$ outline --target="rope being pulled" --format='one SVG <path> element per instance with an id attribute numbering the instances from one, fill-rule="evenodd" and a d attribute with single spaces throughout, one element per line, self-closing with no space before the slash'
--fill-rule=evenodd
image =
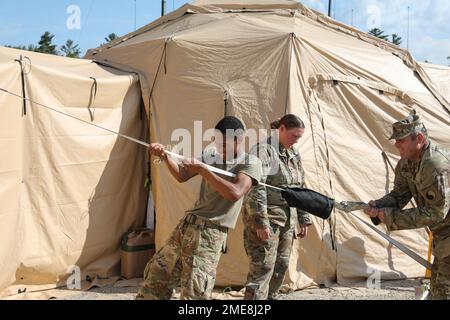
<path id="1" fill-rule="evenodd" d="M 116 135 L 127 140 L 134 142 L 147 148 L 149 148 L 150 144 L 146 142 L 142 141 L 121 133 L 96 124 L 82 119 L 62 111 L 55 108 L 51 107 L 14 93 L 0 87 L 0 90 L 6 93 L 39 106 L 63 115 L 84 123 L 88 125 L 93 126 L 111 133 Z M 205 164 L 206 167 L 212 172 L 228 177 L 235 178 L 236 174 Z M 186 158 L 175 153 L 168 151 L 164 151 L 173 158 L 181 160 Z M 280 191 L 284 191 L 284 189 L 269 185 L 260 183 L 264 186 L 273 189 Z"/>
<path id="2" fill-rule="evenodd" d="M 10 95 L 44 108 L 73 119 L 116 135 L 120 137 L 148 148 L 151 147 L 149 143 L 142 141 L 121 133 L 82 119 L 57 109 L 32 100 L 23 96 L 11 92 L 5 89 L 0 87 L 0 91 L 4 92 Z M 432 264 L 418 255 L 414 252 L 389 236 L 363 220 L 352 213 L 352 216 L 356 218 L 390 243 L 395 246 L 411 258 L 426 268 L 431 270 Z M 327 215 L 331 214 L 333 207 L 348 213 L 353 211 L 362 210 L 368 207 L 367 204 L 359 202 L 344 202 L 338 203 L 327 197 L 311 191 L 316 194 L 319 198 L 322 197 L 324 202 L 332 202 L 333 206 L 327 210 Z M 234 178 L 236 175 L 230 172 L 205 164 L 206 167 L 212 172 L 225 176 Z M 286 193 L 294 194 L 296 190 L 284 189 L 262 183 L 259 184 L 263 186 Z M 166 151 L 167 154 L 176 159 L 182 160 L 184 157 L 178 154 L 168 151 Z M 325 218 L 323 215 L 316 215 L 320 217 Z M 304 189 L 300 191 L 309 191 Z"/>

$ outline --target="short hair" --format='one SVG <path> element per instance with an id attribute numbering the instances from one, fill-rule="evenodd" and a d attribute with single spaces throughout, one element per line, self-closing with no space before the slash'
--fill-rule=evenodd
<path id="1" fill-rule="evenodd" d="M 235 117 L 231 116 L 228 116 L 224 118 L 216 125 L 215 129 L 222 133 L 224 135 L 230 134 L 231 133 L 236 137 L 243 136 L 245 132 L 246 131 L 245 126 L 242 121 Z"/>
<path id="2" fill-rule="evenodd" d="M 422 133 L 427 141 L 428 139 L 429 141 L 429 137 L 428 132 L 425 126 L 423 125 L 421 126 L 419 126 L 414 129 L 414 132 L 412 132 L 411 136 L 413 140 L 416 140 L 419 133 Z"/>

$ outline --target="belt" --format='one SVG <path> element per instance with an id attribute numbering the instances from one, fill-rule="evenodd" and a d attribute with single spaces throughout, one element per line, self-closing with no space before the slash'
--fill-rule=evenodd
<path id="1" fill-rule="evenodd" d="M 228 233 L 228 229 L 227 227 L 223 227 L 213 223 L 205 219 L 204 219 L 192 214 L 189 214 L 185 219 L 185 223 L 196 225 L 209 228 L 216 229 L 225 233 Z"/>

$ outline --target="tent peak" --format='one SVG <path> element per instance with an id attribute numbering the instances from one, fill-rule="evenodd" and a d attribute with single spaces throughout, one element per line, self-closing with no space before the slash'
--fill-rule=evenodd
<path id="1" fill-rule="evenodd" d="M 97 53 L 114 47 L 130 39 L 143 33 L 148 32 L 155 28 L 180 18 L 187 14 L 205 14 L 226 13 L 235 12 L 258 11 L 296 10 L 299 11 L 309 11 L 306 7 L 300 3 L 294 0 L 197 0 L 186 4 L 174 11 L 160 18 L 133 32 L 114 40 L 111 42 L 89 50 L 88 51 L 85 57 L 92 59 Z"/>
<path id="2" fill-rule="evenodd" d="M 231 9 L 232 8 L 241 9 L 246 8 L 246 9 L 270 7 L 276 6 L 280 6 L 280 8 L 288 8 L 286 7 L 297 8 L 300 4 L 294 0 L 196 0 L 191 2 L 192 5 L 197 6 L 212 6 Z"/>
<path id="3" fill-rule="evenodd" d="M 191 3 L 191 5 L 199 8 L 203 8 L 208 9 L 221 11 L 222 10 L 266 10 L 289 9 L 293 9 L 291 10 L 299 9 L 303 7 L 299 2 L 292 0 L 196 0 Z"/>

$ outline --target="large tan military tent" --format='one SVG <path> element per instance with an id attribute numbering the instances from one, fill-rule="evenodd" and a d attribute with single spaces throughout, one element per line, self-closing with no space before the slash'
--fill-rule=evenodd
<path id="1" fill-rule="evenodd" d="M 309 187 L 340 200 L 368 200 L 382 196 L 393 185 L 393 172 L 389 164 L 398 161 L 394 148 L 387 140 L 392 122 L 405 116 L 414 108 L 422 115 L 433 140 L 450 148 L 448 136 L 450 121 L 448 99 L 421 66 L 404 50 L 334 21 L 293 1 L 259 0 L 203 0 L 194 2 L 112 43 L 90 51 L 87 57 L 96 61 L 64 59 L 0 48 L 0 87 L 28 97 L 36 101 L 142 140 L 146 139 L 146 120 L 140 117 L 141 96 L 149 117 L 150 140 L 173 146 L 172 132 L 177 129 L 186 129 L 194 133 L 194 121 L 202 121 L 204 129 L 211 128 L 225 114 L 238 116 L 244 120 L 248 128 L 268 128 L 270 122 L 288 112 L 301 116 L 307 124 L 307 134 L 298 146 L 303 158 Z M 142 187 L 145 179 L 145 153 L 140 147 L 108 133 L 31 104 L 24 106 L 21 100 L 0 92 L 0 177 L 0 225 L 3 242 L 0 252 L 0 289 L 10 286 L 3 294 L 12 294 L 34 285 L 64 284 L 72 265 L 79 265 L 84 276 L 105 278 L 118 273 L 119 245 L 121 233 L 143 223 L 146 195 Z M 424 276 L 425 270 L 352 217 L 337 210 L 329 221 L 316 220 L 308 239 L 294 241 L 295 248 L 286 282 L 293 289 L 336 281 L 342 284 L 379 274 L 384 279 Z M 154 198 L 156 205 L 156 242 L 160 248 L 197 195 L 199 179 L 184 185 L 176 184 L 164 167 L 154 164 L 152 168 Z M 229 235 L 229 253 L 223 256 L 218 273 L 218 285 L 244 285 L 248 264 L 242 244 L 242 223 Z M 393 237 L 426 258 L 428 249 L 428 236 L 425 230 L 392 233 Z"/>
<path id="2" fill-rule="evenodd" d="M 145 140 L 148 135 L 147 124 L 137 75 L 112 68 L 100 66 L 88 60 L 64 58 L 4 48 L 0 48 L 0 88 L 20 96 L 24 95 L 36 103 L 26 102 L 0 90 L 0 231 L 2 244 L 0 248 L 0 296 L 14 295 L 19 292 L 38 290 L 65 284 L 68 275 L 76 275 L 79 266 L 81 279 L 110 276 L 119 274 L 120 251 L 119 246 L 123 233 L 138 226 L 142 226 L 145 216 L 147 193 L 144 184 L 146 173 L 146 149 L 129 143 L 113 134 L 88 125 L 38 105 L 42 104 L 70 114 L 89 122 Z"/>
<path id="3" fill-rule="evenodd" d="M 307 184 L 311 188 L 341 200 L 369 200 L 384 195 L 392 185 L 394 176 L 389 161 L 394 167 L 398 159 L 394 148 L 388 140 L 393 122 L 406 116 L 414 109 L 421 114 L 434 142 L 450 148 L 448 134 L 450 127 L 449 98 L 443 96 L 424 70 L 407 51 L 333 20 L 294 1 L 278 0 L 198 0 L 108 45 L 90 51 L 87 57 L 138 72 L 144 84 L 143 97 L 150 114 L 151 140 L 168 145 L 177 144 L 171 137 L 174 129 L 185 128 L 194 134 L 194 120 L 203 121 L 203 128 L 211 128 L 225 114 L 241 117 L 249 128 L 268 128 L 270 122 L 289 112 L 301 116 L 307 123 L 307 135 L 299 145 L 307 174 Z M 354 218 L 337 211 L 328 222 L 316 221 L 308 240 L 296 240 L 287 282 L 293 289 L 336 280 L 341 283 L 365 279 L 378 273 L 384 279 L 424 276 L 425 270 L 397 249 L 391 246 Z M 164 167 L 153 166 L 153 191 L 156 203 L 157 221 L 157 245 L 161 246 L 167 239 L 186 209 L 190 207 L 197 196 L 198 182 L 180 185 L 175 182 Z M 223 256 L 218 272 L 218 285 L 240 285 L 244 283 L 248 266 L 242 243 L 242 223 L 229 237 L 229 253 Z M 423 230 L 393 232 L 392 236 L 426 258 L 428 249 L 428 234 Z"/>

